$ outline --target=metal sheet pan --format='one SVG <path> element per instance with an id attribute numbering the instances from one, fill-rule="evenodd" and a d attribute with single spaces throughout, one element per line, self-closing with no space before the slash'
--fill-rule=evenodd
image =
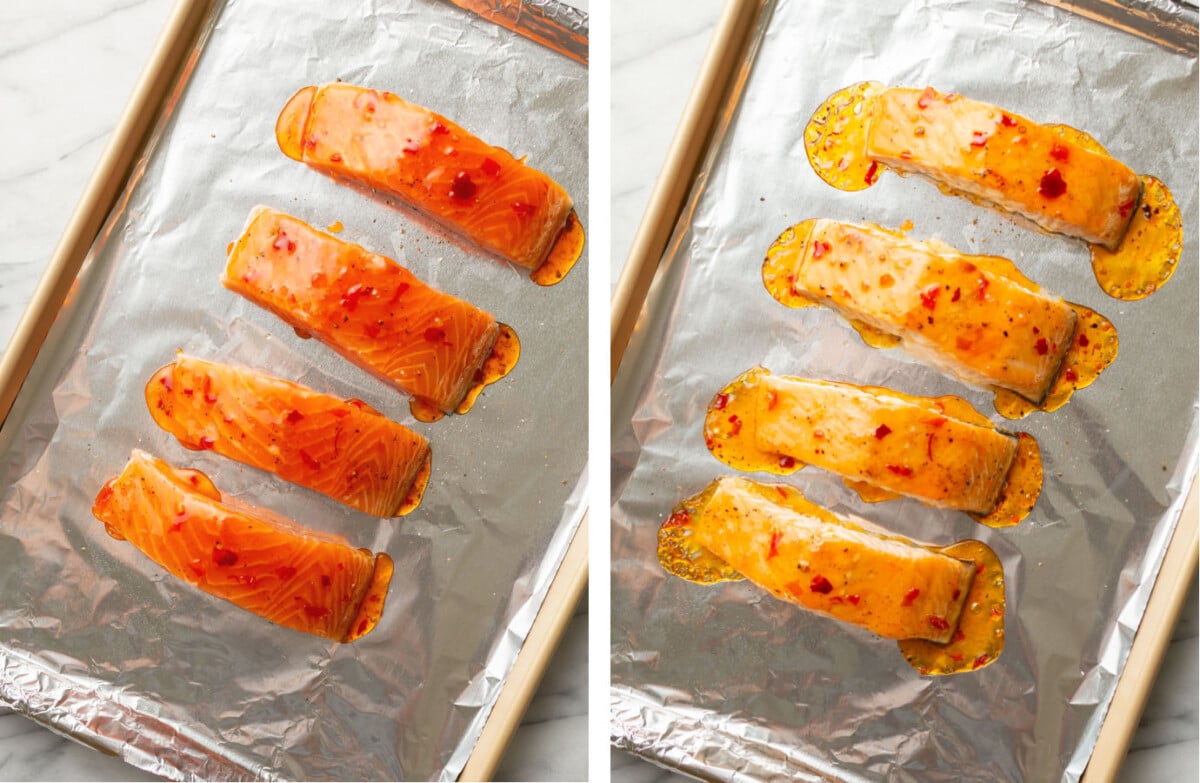
<path id="1" fill-rule="evenodd" d="M 1139 171 L 1158 174 L 1172 186 L 1188 226 L 1195 226 L 1196 88 L 1195 60 L 1064 11 L 1035 3 L 923 2 L 899 11 L 855 5 L 781 2 L 767 5 L 745 59 L 731 63 L 733 87 L 644 307 L 613 387 L 613 744 L 708 779 L 1078 780 L 1090 756 L 1196 469 L 1196 237 L 1189 233 L 1177 278 L 1144 303 L 1118 303 L 1098 291 L 1081 245 L 1017 229 L 1003 217 L 942 196 L 926 182 L 893 178 L 861 194 L 839 194 L 818 181 L 804 160 L 801 132 L 812 110 L 832 90 L 865 78 L 952 90 L 1086 129 Z M 966 389 L 892 352 L 868 350 L 850 328 L 825 311 L 786 312 L 763 291 L 757 275 L 765 249 L 785 226 L 816 215 L 897 225 L 912 219 L 914 237 L 936 236 L 971 251 L 1008 255 L 1038 282 L 1113 318 L 1123 341 L 1118 362 L 1062 411 L 1019 423 L 1042 441 L 1048 476 L 1039 509 L 1016 530 L 994 532 L 907 501 L 868 507 L 831 477 L 804 470 L 790 480 L 819 502 L 871 518 L 905 535 L 943 543 L 973 535 L 993 544 L 1010 572 L 1009 648 L 997 664 L 972 676 L 922 680 L 906 666 L 893 645 L 784 606 L 744 583 L 702 588 L 667 576 L 654 562 L 654 530 L 673 504 L 727 470 L 705 452 L 699 426 L 705 404 L 724 382 L 758 361 L 779 372 L 895 386 L 912 393 L 958 393 L 995 418 L 988 395 Z M 1150 421 L 1177 422 L 1157 430 Z"/>
<path id="2" fill-rule="evenodd" d="M 586 489 L 586 260 L 557 287 L 536 287 L 521 271 L 473 251 L 401 208 L 334 183 L 284 158 L 273 143 L 274 116 L 296 88 L 337 79 L 376 86 L 435 109 L 552 174 L 572 195 L 587 226 L 587 73 L 580 64 L 447 4 L 418 0 L 378 7 L 231 0 L 217 4 L 185 43 L 184 69 L 61 308 L 31 310 L 26 319 L 52 325 L 27 375 L 5 379 L 8 394 L 21 386 L 0 432 L 0 627 L 0 698 L 36 719 L 158 774 L 180 778 L 453 779 L 462 768 L 502 688 L 584 513 Z M 393 257 L 434 285 L 486 307 L 518 331 L 524 351 L 513 375 L 484 392 L 472 413 L 428 425 L 413 423 L 404 398 L 220 287 L 225 250 L 255 203 L 269 203 L 321 226 L 342 222 L 342 237 Z M 383 623 L 358 644 L 337 645 L 275 627 L 176 582 L 126 544 L 110 539 L 89 512 L 93 495 L 136 446 L 208 473 L 224 491 L 393 556 L 398 566 Z M 402 520 L 375 520 L 210 454 L 189 453 L 152 425 L 140 393 L 146 377 L 180 348 L 201 356 L 253 365 L 333 393 L 359 397 L 429 436 L 434 448 L 434 474 L 421 509 Z"/>

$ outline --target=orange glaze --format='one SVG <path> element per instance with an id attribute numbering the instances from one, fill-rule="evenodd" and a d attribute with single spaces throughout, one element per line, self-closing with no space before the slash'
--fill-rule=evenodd
<path id="1" fill-rule="evenodd" d="M 190 449 L 209 450 L 314 490 L 375 517 L 405 515 L 418 505 L 430 473 L 430 448 L 424 437 L 389 419 L 359 400 L 343 400 L 247 369 L 212 363 L 181 354 L 175 361 L 157 370 L 145 387 L 146 402 L 156 423 Z"/>
<path id="2" fill-rule="evenodd" d="M 666 571 L 700 585 L 746 578 L 781 599 L 868 630 L 886 638 L 896 638 L 907 662 L 923 674 L 942 675 L 981 668 L 999 657 L 1004 643 L 1005 590 L 1002 565 L 992 550 L 981 542 L 968 540 L 940 548 L 889 535 L 838 516 L 808 501 L 797 489 L 786 485 L 761 483 L 742 478 L 720 477 L 698 494 L 680 502 L 659 530 L 658 559 Z"/>
<path id="3" fill-rule="evenodd" d="M 225 286 L 272 312 L 298 330 L 317 337 L 352 362 L 413 396 L 414 407 L 450 413 L 456 410 L 473 387 L 502 330 L 490 314 L 462 300 L 431 288 L 394 261 L 316 230 L 297 219 L 262 206 L 253 211 L 246 229 L 233 247 L 222 281 Z"/>
<path id="4" fill-rule="evenodd" d="M 778 301 L 792 308 L 823 304 L 845 316 L 868 344 L 876 348 L 900 345 L 912 355 L 963 382 L 995 391 L 997 410 L 1016 410 L 1010 399 L 1025 399 L 1024 411 L 1053 410 L 1065 403 L 1074 390 L 1088 386 L 1116 356 L 1116 334 L 1110 322 L 1090 309 L 1066 301 L 1031 282 L 1006 258 L 963 254 L 936 240 L 920 242 L 872 224 L 855 224 L 815 218 L 786 229 L 768 251 L 763 267 L 763 284 Z"/>
<path id="5" fill-rule="evenodd" d="M 928 176 L 945 192 L 1012 213 L 1045 230 L 1083 239 L 1091 245 L 1097 280 L 1111 296 L 1124 299 L 1139 299 L 1155 291 L 1172 275 L 1181 251 L 1178 210 L 1165 186 L 1152 178 L 1143 178 L 1109 154 L 1089 135 L 1063 125 L 1044 125 L 985 103 L 932 89 L 887 88 L 877 82 L 864 82 L 837 91 L 815 112 L 805 131 L 806 151 L 815 172 L 828 183 L 843 190 L 858 190 L 873 184 L 885 169 Z M 1136 232 L 1132 226 L 1139 208 L 1147 203 L 1156 218 L 1154 230 Z M 1105 249 L 1122 257 L 1119 262 L 1104 254 Z M 1141 238 L 1127 244 L 1124 239 L 1136 235 Z"/>
<path id="6" fill-rule="evenodd" d="M 284 107 L 275 126 L 278 144 L 285 154 L 333 177 L 349 180 L 394 195 L 486 250 L 533 270 L 543 263 L 572 213 L 572 200 L 561 186 L 501 148 L 489 145 L 446 118 L 391 93 L 338 83 L 301 89 Z"/>
<path id="7" fill-rule="evenodd" d="M 355 548 L 342 538 L 303 528 L 264 509 L 222 497 L 205 475 L 193 470 L 179 470 L 142 451 L 135 449 L 122 473 L 104 485 L 97 496 L 92 511 L 114 538 L 128 541 L 177 578 L 277 624 L 340 642 L 351 642 L 372 630 L 380 619 L 394 566 L 388 555 Z"/>
<path id="8" fill-rule="evenodd" d="M 1015 524 L 1033 509 L 1043 480 L 1040 454 L 1032 437 L 999 431 L 964 400 L 950 396 L 935 398 L 909 396 L 889 389 L 774 375 L 758 366 L 742 374 L 716 394 L 707 410 L 704 433 L 707 447 L 723 463 L 744 471 L 764 471 L 786 475 L 808 464 L 836 473 L 869 503 L 902 496 L 913 497 L 930 506 L 966 511 L 983 524 L 996 527 Z"/>

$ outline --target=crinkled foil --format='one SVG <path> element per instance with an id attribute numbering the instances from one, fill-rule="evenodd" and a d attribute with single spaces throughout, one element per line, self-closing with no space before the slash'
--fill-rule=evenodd
<path id="1" fill-rule="evenodd" d="M 693 775 L 712 780 L 1076 781 L 1086 766 L 1197 464 L 1197 60 L 1046 4 L 995 0 L 930 0 L 906 3 L 768 2 L 736 87 L 667 252 L 613 389 L 612 734 L 614 745 Z M 778 601 L 746 581 L 703 587 L 666 574 L 655 561 L 656 530 L 674 504 L 730 470 L 708 454 L 701 434 L 705 405 L 725 383 L 755 363 L 779 373 L 894 387 L 910 394 L 959 394 L 996 422 L 1036 436 L 1045 462 L 1045 486 L 1033 514 L 1014 529 L 989 529 L 953 512 L 933 510 L 909 500 L 867 505 L 830 474 L 809 467 L 787 480 L 819 504 L 868 518 L 906 537 L 939 544 L 977 537 L 1001 555 L 1007 578 L 1007 648 L 996 663 L 978 672 L 923 678 L 906 664 L 895 643 Z M 802 135 L 807 120 L 828 93 L 863 79 L 959 92 L 1047 122 L 1062 122 L 1088 131 L 1138 172 L 1158 176 L 1172 189 L 1183 214 L 1186 245 L 1175 277 L 1149 299 L 1123 303 L 1101 293 L 1082 243 L 1022 229 L 999 214 L 941 194 L 929 181 L 886 174 L 866 192 L 842 193 L 820 182 L 806 161 Z M 961 385 L 892 350 L 869 349 L 847 323 L 825 308 L 789 310 L 771 299 L 759 277 L 767 246 L 790 224 L 818 216 L 899 226 L 911 219 L 913 238 L 938 237 L 966 251 L 1008 256 L 1036 283 L 1110 317 L 1121 337 L 1115 364 L 1058 411 L 1008 423 L 995 413 L 990 395 Z"/>
<path id="2" fill-rule="evenodd" d="M 539 287 L 521 270 L 473 251 L 404 209 L 339 184 L 283 156 L 274 140 L 275 116 L 301 86 L 339 80 L 384 89 L 431 108 L 552 175 L 571 193 L 587 226 L 587 72 L 583 66 L 446 3 L 418 0 L 358 4 L 269 0 L 231 0 L 218 5 L 127 192 L 111 215 L 0 435 L 0 700 L 40 721 L 137 766 L 171 778 L 454 779 L 464 766 L 584 511 L 587 469 L 586 260 L 555 287 Z M 491 311 L 519 334 L 523 353 L 512 375 L 486 389 L 470 413 L 423 425 L 411 419 L 406 398 L 219 285 L 228 243 L 237 237 L 253 205 L 262 203 L 287 211 L 320 227 L 342 222 L 340 237 L 395 258 L 429 283 Z M 380 626 L 357 643 L 337 644 L 276 626 L 181 583 L 128 544 L 111 539 L 89 511 L 98 488 L 121 469 L 134 446 L 209 474 L 223 491 L 394 558 L 397 567 Z M 428 436 L 433 448 L 433 474 L 421 507 L 402 519 L 377 519 L 208 452 L 189 452 L 155 426 L 144 405 L 143 384 L 176 351 L 260 368 L 328 392 L 361 399 Z"/>

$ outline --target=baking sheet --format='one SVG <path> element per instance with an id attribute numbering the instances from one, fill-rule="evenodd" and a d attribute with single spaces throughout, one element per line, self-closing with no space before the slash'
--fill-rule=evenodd
<path id="1" fill-rule="evenodd" d="M 0 698 L 21 711 L 145 769 L 174 778 L 453 779 L 465 763 L 583 513 L 586 484 L 586 257 L 557 287 L 539 288 L 520 270 L 472 251 L 405 209 L 338 184 L 282 156 L 274 143 L 274 119 L 288 97 L 303 85 L 340 80 L 386 89 L 438 111 L 550 174 L 571 193 L 587 227 L 587 69 L 525 39 L 444 3 L 422 0 L 361 6 L 233 0 L 218 4 L 149 148 L 91 253 L 0 434 Z M 427 425 L 413 422 L 403 396 L 219 286 L 226 248 L 258 202 L 284 209 L 320 227 L 341 221 L 341 237 L 395 258 L 431 284 L 476 303 L 515 328 L 523 344 L 514 374 L 485 390 L 472 412 Z M 134 446 L 208 473 L 222 490 L 393 557 L 397 565 L 382 623 L 359 643 L 340 645 L 277 627 L 177 582 L 130 546 L 109 538 L 89 510 L 102 481 L 119 471 Z M 140 392 L 147 376 L 181 348 L 195 355 L 254 366 L 331 393 L 360 398 L 428 436 L 434 452 L 432 481 L 419 510 L 400 520 L 378 520 L 215 455 L 189 452 L 153 425 Z"/>
<path id="2" fill-rule="evenodd" d="M 1197 226 L 1196 60 L 1047 5 L 972 1 L 907 3 L 902 10 L 783 1 L 768 6 L 738 85 L 667 252 L 613 387 L 612 734 L 614 745 L 705 779 L 904 780 L 1079 780 L 1197 465 L 1197 244 L 1188 230 L 1179 272 L 1160 292 L 1142 302 L 1117 302 L 1098 290 L 1082 244 L 1021 229 L 995 213 L 943 196 L 926 181 L 885 176 L 867 192 L 841 194 L 818 181 L 805 160 L 802 129 L 819 102 L 841 86 L 867 79 L 960 92 L 1048 122 L 1060 121 L 1089 131 L 1139 172 L 1157 175 L 1173 189 L 1187 228 Z M 728 470 L 705 451 L 701 430 L 704 407 L 725 382 L 756 362 L 782 373 L 892 386 L 916 394 L 960 394 L 1000 424 L 988 394 L 968 389 L 894 352 L 867 349 L 851 328 L 826 309 L 787 310 L 764 291 L 758 275 L 765 250 L 784 227 L 816 215 L 897 226 L 912 219 L 914 238 L 937 236 L 967 251 L 1007 255 L 1041 285 L 1108 315 L 1120 331 L 1121 355 L 1096 383 L 1055 414 L 1036 414 L 1016 424 L 1041 442 L 1047 480 L 1035 513 L 1015 529 L 994 530 L 908 500 L 868 506 L 829 475 L 809 468 L 788 479 L 818 503 L 874 520 L 903 535 L 940 544 L 974 536 L 1001 554 L 1008 578 L 1007 649 L 998 662 L 980 672 L 945 678 L 919 678 L 892 643 L 781 603 L 746 582 L 702 587 L 668 576 L 655 562 L 655 530 L 673 505 Z"/>

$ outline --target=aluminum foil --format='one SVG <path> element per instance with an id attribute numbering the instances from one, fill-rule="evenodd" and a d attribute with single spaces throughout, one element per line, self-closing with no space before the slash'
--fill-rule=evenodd
<path id="1" fill-rule="evenodd" d="M 1197 464 L 1197 60 L 1046 4 L 997 0 L 931 0 L 903 3 L 767 2 L 750 50 L 648 299 L 614 385 L 613 428 L 611 727 L 613 745 L 690 774 L 712 780 L 1076 781 L 1086 766 Z M 964 516 L 906 500 L 867 505 L 833 476 L 810 467 L 786 479 L 823 506 L 869 519 L 899 534 L 937 545 L 977 537 L 1001 555 L 1007 578 L 1007 647 L 997 662 L 978 672 L 923 678 L 906 664 L 895 643 L 778 601 L 747 581 L 703 587 L 666 574 L 655 561 L 656 530 L 674 504 L 730 470 L 708 454 L 701 435 L 705 405 L 724 384 L 755 363 L 779 373 L 887 386 L 912 394 L 960 394 L 999 424 L 1030 432 L 1040 442 L 1046 478 L 1037 508 L 1016 528 L 989 529 Z M 929 181 L 886 174 L 866 192 L 842 193 L 820 182 L 807 163 L 801 134 L 810 115 L 830 92 L 863 79 L 959 92 L 1047 122 L 1062 122 L 1086 130 L 1134 169 L 1166 181 L 1182 210 L 1186 236 L 1178 272 L 1160 291 L 1140 302 L 1107 298 L 1094 281 L 1085 245 L 1021 228 L 998 213 L 943 195 Z M 869 349 L 849 325 L 827 309 L 789 310 L 774 301 L 760 282 L 761 261 L 772 240 L 790 224 L 818 216 L 899 226 L 911 219 L 913 238 L 938 237 L 966 251 L 1009 256 L 1033 280 L 1112 319 L 1120 335 L 1120 354 L 1113 365 L 1061 410 L 1008 423 L 994 412 L 991 395 L 962 385 L 892 350 Z"/>
<path id="2" fill-rule="evenodd" d="M 0 699 L 17 710 L 139 767 L 171 778 L 453 779 L 461 772 L 583 514 L 587 479 L 586 259 L 556 287 L 539 288 L 525 271 L 480 255 L 405 209 L 338 184 L 282 155 L 274 142 L 275 116 L 297 88 L 338 80 L 386 89 L 440 112 L 554 177 L 570 192 L 587 227 L 587 72 L 583 66 L 445 3 L 419 0 L 356 4 L 270 0 L 219 2 L 125 195 L 109 218 L 0 435 Z M 489 310 L 519 334 L 523 352 L 512 375 L 485 390 L 472 412 L 427 425 L 412 421 L 405 397 L 220 286 L 227 244 L 236 238 L 254 204 L 276 206 L 320 227 L 342 222 L 342 237 L 394 258 L 431 284 Z M 393 557 L 397 568 L 380 626 L 356 644 L 336 644 L 273 625 L 177 581 L 128 544 L 111 539 L 89 511 L 98 488 L 121 469 L 134 446 L 208 473 L 223 491 Z M 377 519 L 213 454 L 189 452 L 152 424 L 141 389 L 153 370 L 171 360 L 177 348 L 198 356 L 258 367 L 327 392 L 362 399 L 429 437 L 434 471 L 421 507 L 403 519 Z"/>

